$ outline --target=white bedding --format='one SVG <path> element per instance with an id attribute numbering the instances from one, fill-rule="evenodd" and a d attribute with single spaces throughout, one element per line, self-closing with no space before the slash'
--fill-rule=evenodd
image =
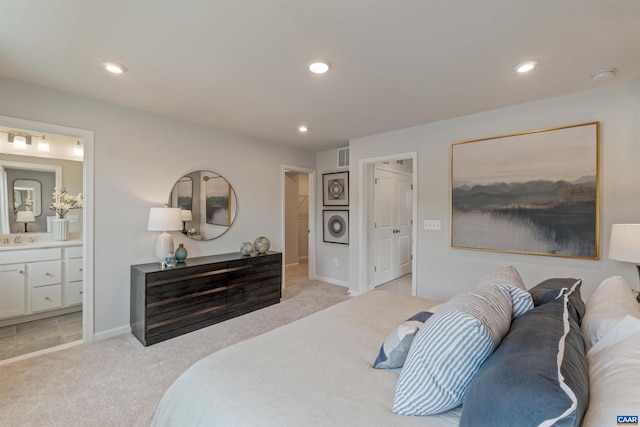
<path id="1" fill-rule="evenodd" d="M 393 414 L 391 410 L 397 381 L 400 371 L 372 369 L 372 365 L 384 340 L 393 328 L 417 312 L 426 310 L 435 305 L 434 301 L 383 291 L 372 291 L 256 337 L 221 350 L 197 362 L 176 380 L 159 403 L 153 422 L 154 426 L 367 426 L 418 426 L 426 427 L 457 426 L 460 415 L 460 407 L 436 416 L 409 417 Z"/>

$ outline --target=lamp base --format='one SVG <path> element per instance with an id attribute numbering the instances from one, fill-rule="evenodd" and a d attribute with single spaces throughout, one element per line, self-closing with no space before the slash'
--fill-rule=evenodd
<path id="1" fill-rule="evenodd" d="M 163 232 L 159 234 L 156 242 L 155 253 L 156 257 L 160 263 L 164 264 L 165 256 L 169 253 L 173 253 L 175 248 L 174 245 L 174 241 L 171 235 L 167 232 Z"/>

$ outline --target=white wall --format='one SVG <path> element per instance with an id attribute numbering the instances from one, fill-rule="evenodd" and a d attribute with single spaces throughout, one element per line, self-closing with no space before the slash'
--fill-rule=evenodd
<path id="1" fill-rule="evenodd" d="M 622 274 L 634 287 L 638 287 L 638 277 L 633 264 L 607 260 L 611 223 L 640 223 L 640 80 L 630 83 L 521 105 L 353 140 L 350 144 L 351 231 L 348 257 L 340 259 L 349 262 L 349 281 L 352 290 L 358 292 L 364 289 L 364 284 L 359 283 L 360 226 L 358 222 L 359 202 L 359 160 L 412 151 L 418 152 L 418 161 L 414 172 L 418 174 L 418 225 L 428 218 L 442 220 L 442 231 L 418 231 L 417 262 L 417 291 L 419 296 L 442 300 L 472 287 L 483 274 L 497 267 L 511 264 L 517 267 L 529 287 L 549 277 L 579 277 L 584 279 L 583 296 L 587 298 L 604 278 L 614 274 Z M 601 121 L 600 150 L 600 261 L 591 261 L 562 258 L 452 249 L 450 245 L 450 178 L 449 155 L 450 145 L 455 142 L 589 122 Z M 331 156 L 331 153 L 319 153 L 318 164 L 324 164 L 322 158 Z"/>
<path id="2" fill-rule="evenodd" d="M 323 206 L 323 191 L 322 174 L 327 173 L 346 171 L 346 168 L 337 168 L 337 150 L 328 150 L 316 154 L 316 162 L 317 178 L 316 182 L 317 206 L 317 216 L 316 231 L 317 235 L 316 256 L 316 271 L 317 279 L 344 286 L 349 286 L 349 260 L 350 246 L 342 244 L 330 243 L 323 242 L 323 225 L 322 220 L 323 216 L 322 211 L 325 210 L 336 209 L 336 207 L 327 207 Z M 353 210 L 350 209 L 350 227 L 354 225 L 352 214 Z M 350 181 L 351 193 L 353 190 L 351 185 L 352 175 L 350 172 Z M 350 197 L 350 205 L 353 206 L 353 198 Z M 337 258 L 339 264 L 336 266 L 334 262 Z M 340 207 L 341 210 L 346 208 Z M 354 243 L 350 240 L 350 244 Z"/>
<path id="3" fill-rule="evenodd" d="M 233 186 L 238 198 L 238 215 L 232 228 L 219 239 L 203 242 L 194 241 L 174 232 L 175 244 L 184 243 L 191 257 L 237 251 L 243 241 L 252 241 L 261 234 L 270 238 L 273 250 L 282 250 L 280 191 L 282 163 L 313 169 L 316 157 L 311 153 L 273 144 L 240 135 L 221 131 L 103 102 L 0 78 L 0 115 L 95 131 L 95 234 L 94 238 L 95 252 L 95 333 L 99 334 L 129 326 L 129 299 L 130 265 L 154 261 L 153 250 L 157 233 L 146 231 L 149 207 L 164 205 L 175 182 L 186 173 L 196 170 L 211 170 L 224 176 Z"/>

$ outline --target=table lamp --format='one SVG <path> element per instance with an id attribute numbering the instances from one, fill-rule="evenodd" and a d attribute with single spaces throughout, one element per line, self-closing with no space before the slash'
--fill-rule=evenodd
<path id="1" fill-rule="evenodd" d="M 16 222 L 19 223 L 24 223 L 24 232 L 26 233 L 28 232 L 27 227 L 27 223 L 31 223 L 35 222 L 35 217 L 33 212 L 31 211 L 18 211 L 16 214 Z"/>
<path id="2" fill-rule="evenodd" d="M 186 226 L 186 222 L 188 222 L 192 221 L 192 211 L 190 210 L 182 210 L 180 211 L 181 215 L 181 219 L 183 224 L 182 234 L 187 234 Z"/>
<path id="3" fill-rule="evenodd" d="M 182 227 L 182 222 L 179 208 L 170 208 L 166 207 L 162 208 L 156 207 L 150 208 L 147 231 L 161 231 L 156 241 L 155 254 L 158 260 L 163 263 L 166 255 L 170 252 L 174 253 L 174 242 L 171 235 L 167 231 L 179 231 Z"/>
<path id="4" fill-rule="evenodd" d="M 609 259 L 626 262 L 635 263 L 640 276 L 640 247 L 640 224 L 613 224 L 612 226 L 609 253 Z"/>

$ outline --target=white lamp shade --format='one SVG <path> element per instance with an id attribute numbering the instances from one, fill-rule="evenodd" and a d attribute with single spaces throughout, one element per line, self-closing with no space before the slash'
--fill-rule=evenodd
<path id="1" fill-rule="evenodd" d="M 31 211 L 18 211 L 16 215 L 16 222 L 21 223 L 28 223 L 35 222 L 35 217 L 33 212 Z"/>
<path id="2" fill-rule="evenodd" d="M 635 263 L 640 265 L 640 224 L 613 224 L 612 226 L 609 253 L 609 258 L 613 260 Z"/>
<path id="3" fill-rule="evenodd" d="M 150 210 L 147 231 L 177 231 L 182 229 L 182 220 L 179 208 L 162 208 L 152 207 Z"/>
<path id="4" fill-rule="evenodd" d="M 181 215 L 181 220 L 185 222 L 192 221 L 192 211 L 190 210 L 182 210 L 180 211 Z"/>

